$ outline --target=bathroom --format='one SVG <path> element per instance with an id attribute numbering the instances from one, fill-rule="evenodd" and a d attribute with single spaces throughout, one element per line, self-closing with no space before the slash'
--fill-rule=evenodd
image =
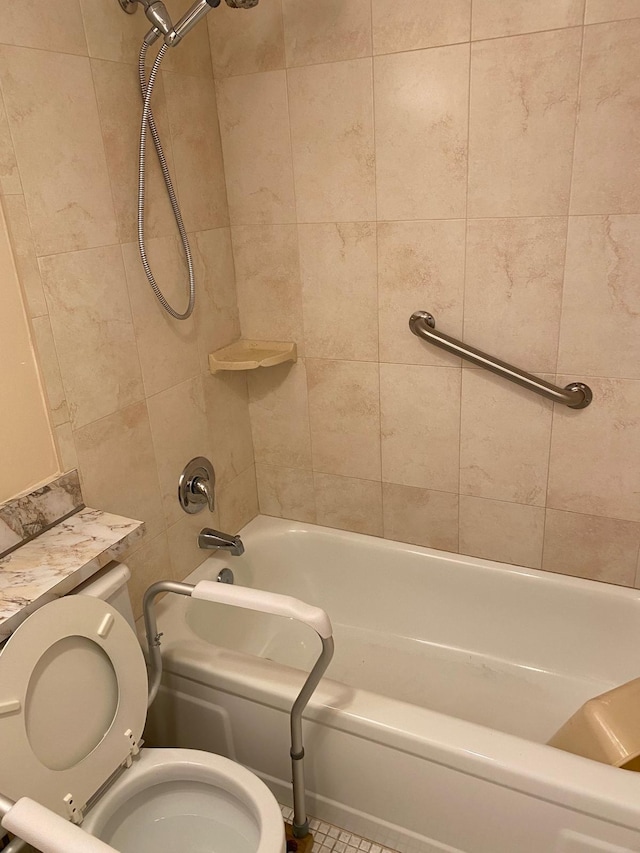
<path id="1" fill-rule="evenodd" d="M 167 54 L 158 75 L 153 105 L 195 260 L 196 307 L 190 319 L 176 322 L 162 311 L 146 281 L 138 255 L 136 213 L 141 99 L 137 79 L 138 50 L 149 25 L 141 9 L 127 16 L 117 0 L 42 0 L 35 4 L 3 2 L 0 36 L 0 199 L 16 275 L 3 276 L 2 294 L 21 292 L 47 403 L 40 417 L 44 467 L 34 471 L 32 440 L 18 452 L 34 416 L 2 417 L 0 503 L 55 477 L 77 469 L 86 506 L 145 522 L 145 532 L 120 557 L 132 571 L 130 590 L 138 617 L 144 590 L 157 579 L 182 580 L 208 556 L 196 543 L 203 524 L 234 534 L 259 514 L 633 588 L 640 588 L 640 262 L 639 77 L 640 3 L 636 0 L 330 0 L 263 0 L 251 10 L 231 9 L 224 1 Z M 439 330 L 559 385 L 588 382 L 594 402 L 582 411 L 555 404 L 427 345 L 409 332 L 409 316 L 418 309 L 431 312 Z M 182 309 L 189 287 L 178 234 L 153 151 L 147 173 L 147 250 L 168 301 Z M 297 361 L 251 371 L 210 371 L 208 355 L 240 339 L 296 343 Z M 211 458 L 217 474 L 214 514 L 185 515 L 175 495 L 184 463 L 197 455 Z M 191 4 L 167 2 L 174 21 Z M 19 412 L 16 400 L 3 396 L 3 412 Z"/>

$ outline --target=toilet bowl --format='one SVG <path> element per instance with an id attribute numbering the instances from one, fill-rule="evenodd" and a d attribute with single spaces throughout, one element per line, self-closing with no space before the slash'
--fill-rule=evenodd
<path id="1" fill-rule="evenodd" d="M 0 654 L 0 792 L 14 801 L 24 796 L 73 821 L 122 853 L 282 853 L 285 849 L 284 826 L 278 804 L 266 786 L 248 770 L 221 756 L 187 749 L 142 749 L 142 736 L 147 710 L 147 670 L 137 637 L 126 619 L 105 600 L 78 595 L 47 603 L 24 621 L 7 641 Z"/>

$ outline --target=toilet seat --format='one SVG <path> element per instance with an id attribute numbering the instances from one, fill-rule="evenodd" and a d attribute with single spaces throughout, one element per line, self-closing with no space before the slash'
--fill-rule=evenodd
<path id="1" fill-rule="evenodd" d="M 124 618 L 112 607 L 100 599 L 69 596 L 44 605 L 19 626 L 0 653 L 0 792 L 15 800 L 27 796 L 63 816 L 77 821 L 81 820 L 81 809 L 122 764 L 129 764 L 138 751 L 147 713 L 147 677 L 145 661 L 137 638 Z"/>

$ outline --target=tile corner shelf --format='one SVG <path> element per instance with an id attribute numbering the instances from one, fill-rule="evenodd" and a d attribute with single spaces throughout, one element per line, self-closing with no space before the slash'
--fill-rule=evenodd
<path id="1" fill-rule="evenodd" d="M 230 345 L 215 351 L 209 355 L 209 367 L 212 374 L 221 371 L 251 370 L 261 367 L 271 367 L 288 361 L 297 362 L 297 348 L 294 342 L 285 342 L 240 340 Z"/>

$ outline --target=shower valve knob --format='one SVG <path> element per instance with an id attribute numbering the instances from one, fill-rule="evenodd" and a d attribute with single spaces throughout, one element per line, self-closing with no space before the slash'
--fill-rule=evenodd
<path id="1" fill-rule="evenodd" d="M 209 510 L 213 513 L 214 505 L 215 473 L 211 462 L 206 457 L 194 457 L 185 467 L 179 479 L 178 490 L 178 499 L 183 510 L 189 514 L 198 513 L 208 505 Z"/>

